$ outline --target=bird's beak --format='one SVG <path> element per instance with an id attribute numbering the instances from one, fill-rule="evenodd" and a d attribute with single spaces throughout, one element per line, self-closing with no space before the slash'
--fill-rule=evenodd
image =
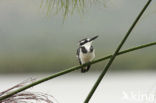
<path id="1" fill-rule="evenodd" d="M 91 41 L 95 40 L 98 36 L 94 36 L 96 37 L 92 37 L 89 41 Z"/>

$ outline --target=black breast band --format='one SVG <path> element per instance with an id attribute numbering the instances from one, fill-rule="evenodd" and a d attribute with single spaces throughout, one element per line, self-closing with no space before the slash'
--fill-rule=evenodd
<path id="1" fill-rule="evenodd" d="M 87 51 L 85 47 L 81 47 L 81 49 L 83 53 L 87 53 Z"/>

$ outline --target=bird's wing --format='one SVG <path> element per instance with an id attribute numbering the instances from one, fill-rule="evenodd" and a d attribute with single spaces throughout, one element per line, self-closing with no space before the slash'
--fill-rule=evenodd
<path id="1" fill-rule="evenodd" d="M 80 64 L 82 64 L 79 57 L 80 51 L 80 47 L 79 49 L 78 47 L 77 52 L 76 54 Z"/>
<path id="2" fill-rule="evenodd" d="M 80 48 L 78 48 L 76 54 L 78 58 L 80 52 Z"/>

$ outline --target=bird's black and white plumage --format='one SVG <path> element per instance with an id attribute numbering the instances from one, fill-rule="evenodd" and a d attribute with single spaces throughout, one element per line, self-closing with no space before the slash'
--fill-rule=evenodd
<path id="1" fill-rule="evenodd" d="M 79 48 L 77 50 L 77 55 L 80 65 L 81 65 L 88 62 L 92 61 L 95 57 L 95 51 L 92 45 L 92 41 L 96 39 L 98 36 L 96 36 L 92 38 L 87 38 L 83 39 L 80 41 L 79 42 Z M 83 73 L 88 71 L 90 67 L 90 65 L 87 66 L 82 68 L 81 69 L 82 74 Z"/>

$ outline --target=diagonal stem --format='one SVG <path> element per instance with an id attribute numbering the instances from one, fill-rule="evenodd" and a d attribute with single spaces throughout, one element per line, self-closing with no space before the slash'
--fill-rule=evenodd
<path id="1" fill-rule="evenodd" d="M 6 95 L 0 97 L 0 101 L 5 99 L 17 93 L 21 92 L 34 86 L 49 80 L 54 78 L 65 74 L 68 73 L 72 72 L 72 71 L 80 69 L 80 68 L 85 66 L 88 64 L 83 64 L 85 65 L 80 65 L 72 67 L 68 69 L 66 69 L 62 71 L 49 76 L 41 79 L 25 86 L 14 91 L 9 93 Z M 151 42 L 153 43 L 150 43 L 139 46 L 132 48 L 122 51 L 117 54 L 118 56 L 123 54 L 127 54 L 126 53 L 141 49 L 152 46 L 156 45 L 156 42 Z M 112 57 L 112 55 L 108 55 L 108 56 L 101 58 L 98 59 L 91 62 L 90 63 L 90 64 L 94 64 L 108 59 Z"/>
<path id="2" fill-rule="evenodd" d="M 84 102 L 84 103 L 88 103 L 96 89 L 100 83 L 106 73 L 113 62 L 118 53 L 125 42 L 130 34 L 137 23 L 144 12 L 152 0 L 148 0 L 148 1 L 145 6 L 144 6 L 142 10 L 137 17 L 128 31 L 125 36 L 122 40 L 121 43 L 120 43 L 112 57 L 110 59 L 108 63 L 98 78 L 96 82 L 92 88 L 85 101 Z"/>

